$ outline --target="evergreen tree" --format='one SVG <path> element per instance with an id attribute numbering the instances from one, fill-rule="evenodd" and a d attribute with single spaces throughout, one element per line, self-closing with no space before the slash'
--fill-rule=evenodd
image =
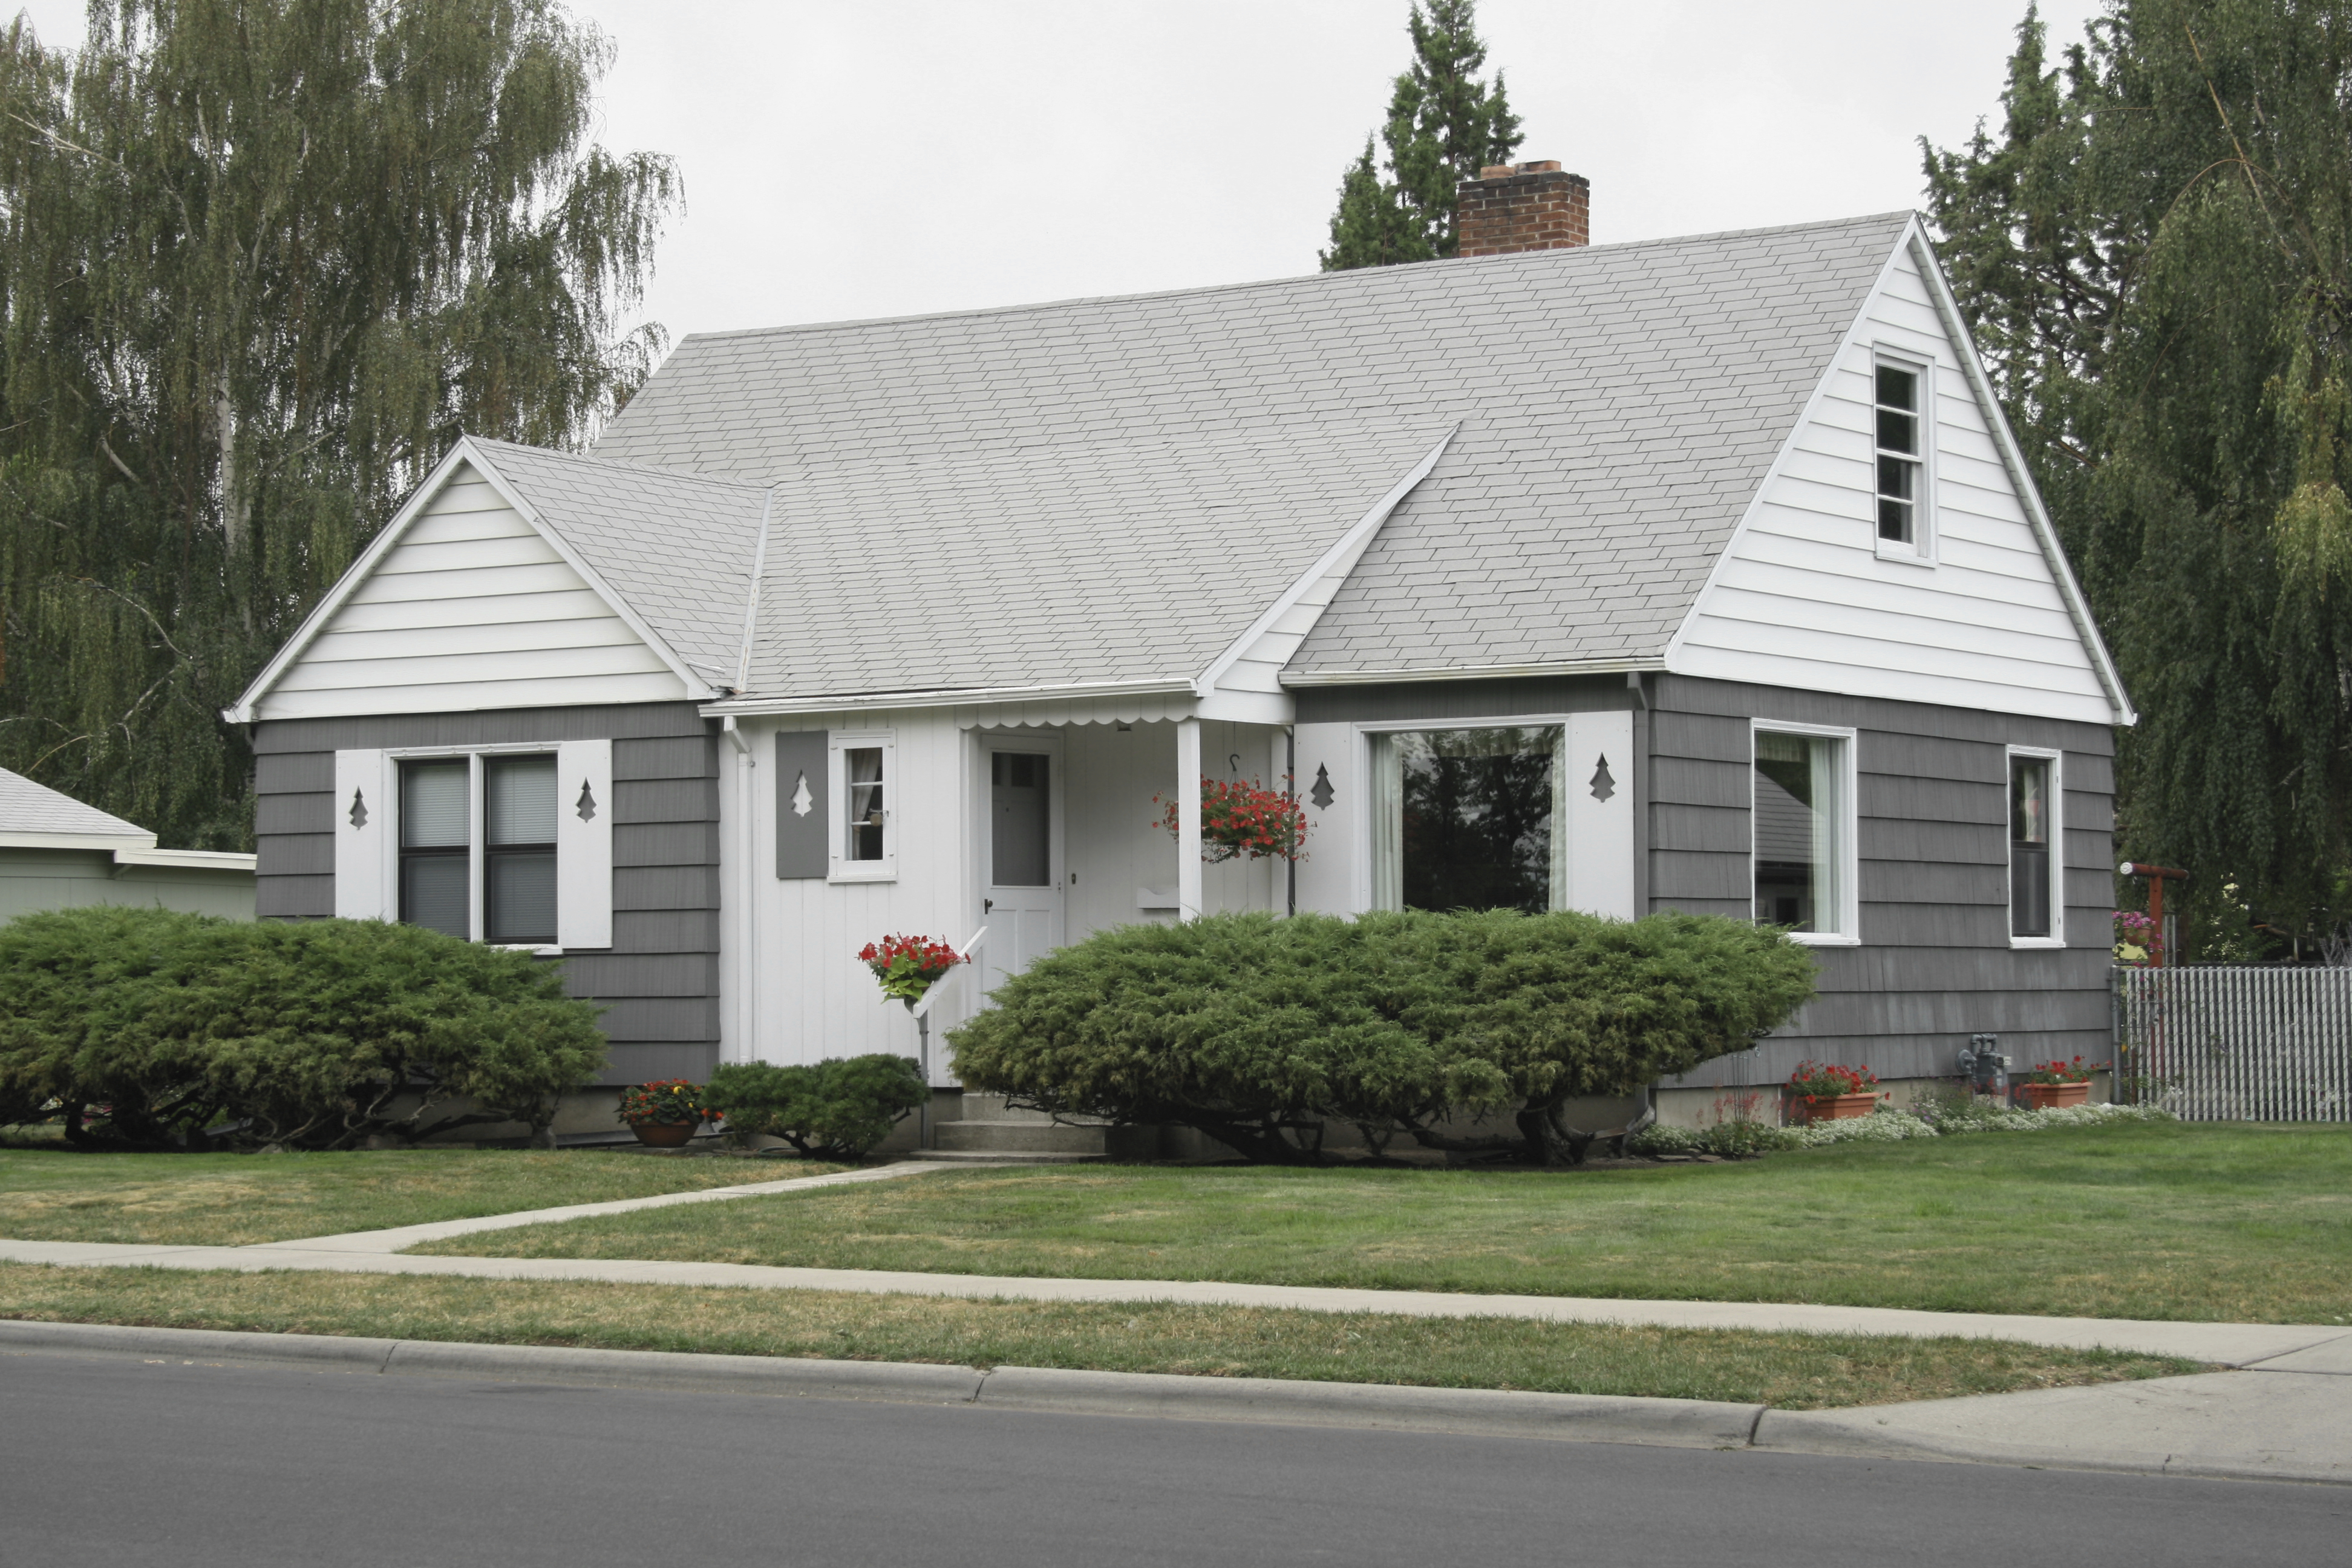
<path id="1" fill-rule="evenodd" d="M 2119 833 L 2126 855 L 2189 866 L 2197 908 L 2218 918 L 2228 883 L 2277 931 L 2326 940 L 2352 925 L 2352 2 L 2246 5 L 2229 0 L 2119 0 L 2052 69 L 2039 17 L 2029 11 L 2010 70 L 2003 134 L 1927 156 L 1930 209 L 1960 297 L 2143 719 L 2118 741 Z"/>
<path id="2" fill-rule="evenodd" d="M 624 332 L 678 181 L 665 157 L 614 157 L 586 141 L 610 46 L 548 0 L 94 0 L 79 49 L 48 49 L 20 19 L 0 44 L 0 763 L 156 828 L 163 843 L 228 847 L 250 844 L 250 757 L 219 714 L 461 430 L 553 446 L 573 446 L 640 381 L 662 344 L 657 326 Z"/>
<path id="3" fill-rule="evenodd" d="M 1520 121 L 1509 109 L 1501 71 L 1489 87 L 1478 79 L 1487 53 L 1475 30 L 1475 0 L 1415 0 L 1408 24 L 1414 54 L 1410 68 L 1396 79 L 1386 122 L 1379 132 L 1387 153 L 1386 176 L 1375 166 L 1371 139 L 1343 179 L 1339 205 L 1330 223 L 1331 247 L 1320 255 L 1324 271 L 1454 256 L 1458 250 L 1456 211 L 1459 183 L 1477 177 L 1482 168 L 1510 162 L 1521 142 Z"/>

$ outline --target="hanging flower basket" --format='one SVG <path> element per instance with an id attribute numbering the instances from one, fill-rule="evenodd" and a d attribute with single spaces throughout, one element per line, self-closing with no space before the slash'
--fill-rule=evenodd
<path id="1" fill-rule="evenodd" d="M 886 998 L 900 1000 L 910 1011 L 927 992 L 954 966 L 970 961 L 949 942 L 922 936 L 893 934 L 863 947 L 857 955 L 877 978 Z"/>
<path id="2" fill-rule="evenodd" d="M 1242 858 L 1302 859 L 1308 822 L 1299 801 L 1286 793 L 1265 789 L 1256 784 L 1205 778 L 1202 778 L 1202 834 L 1204 862 L 1218 863 Z M 1176 801 L 1155 795 L 1154 804 L 1163 807 L 1157 824 L 1181 841 L 1180 805 Z"/>

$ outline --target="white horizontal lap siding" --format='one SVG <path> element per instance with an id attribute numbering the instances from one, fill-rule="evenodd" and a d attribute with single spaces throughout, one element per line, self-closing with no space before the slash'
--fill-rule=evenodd
<path id="1" fill-rule="evenodd" d="M 1808 420 L 1795 432 L 1668 658 L 1671 668 L 1684 674 L 2106 723 L 2113 716 L 2088 649 L 2084 647 L 1961 365 L 1960 350 L 1944 332 L 1924 279 L 1907 251 L 1900 256 L 1843 345 Z M 1875 549 L 1873 346 L 1930 361 L 1933 365 L 1934 565 L 1880 559 Z"/>
<path id="2" fill-rule="evenodd" d="M 444 487 L 257 706 L 263 719 L 683 700 L 690 695 L 676 674 L 493 489 L 467 467 Z"/>

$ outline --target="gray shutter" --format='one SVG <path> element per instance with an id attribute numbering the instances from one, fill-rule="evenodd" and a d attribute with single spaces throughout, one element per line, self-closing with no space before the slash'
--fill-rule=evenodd
<path id="1" fill-rule="evenodd" d="M 829 870 L 827 786 L 828 763 L 827 731 L 781 731 L 775 736 L 776 875 L 781 879 L 825 879 Z"/>

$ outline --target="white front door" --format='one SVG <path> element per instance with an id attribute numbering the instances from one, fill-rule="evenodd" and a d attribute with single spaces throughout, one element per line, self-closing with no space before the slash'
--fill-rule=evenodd
<path id="1" fill-rule="evenodd" d="M 1058 734 L 982 736 L 976 798 L 983 816 L 976 833 L 982 863 L 982 923 L 988 931 L 977 961 L 982 992 L 989 992 L 1064 942 L 1066 871 L 1063 850 L 1064 756 Z"/>

